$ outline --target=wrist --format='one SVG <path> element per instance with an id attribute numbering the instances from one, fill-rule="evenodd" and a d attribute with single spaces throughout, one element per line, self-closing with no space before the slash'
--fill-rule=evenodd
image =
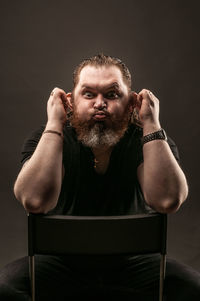
<path id="1" fill-rule="evenodd" d="M 143 136 L 141 139 L 142 143 L 142 145 L 143 145 L 154 140 L 162 140 L 167 141 L 167 137 L 166 133 L 164 129 L 160 128 L 160 129 L 156 131 Z"/>
<path id="2" fill-rule="evenodd" d="M 63 131 L 63 125 L 64 127 L 63 123 L 56 121 L 48 121 L 46 125 L 45 130 L 52 130 L 57 131 L 62 133 Z"/>
<path id="3" fill-rule="evenodd" d="M 161 129 L 161 126 L 159 121 L 155 122 L 147 122 L 143 123 L 143 136 L 150 134 L 150 133 L 155 132 Z"/>

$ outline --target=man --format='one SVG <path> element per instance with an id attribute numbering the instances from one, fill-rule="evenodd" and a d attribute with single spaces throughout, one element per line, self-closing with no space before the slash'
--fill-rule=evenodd
<path id="1" fill-rule="evenodd" d="M 23 205 L 26 211 L 36 213 L 78 215 L 120 215 L 154 211 L 169 213 L 177 211 L 187 197 L 188 189 L 185 176 L 178 162 L 178 153 L 174 143 L 165 133 L 160 124 L 159 117 L 159 101 L 153 93 L 146 89 L 138 93 L 131 91 L 131 75 L 126 66 L 118 59 L 101 54 L 83 61 L 74 71 L 72 92 L 66 93 L 62 89 L 56 88 L 52 91 L 47 106 L 48 119 L 47 123 L 29 137 L 23 147 L 22 154 L 22 160 L 23 166 L 17 178 L 14 188 L 15 196 Z M 116 291 L 132 298 L 138 294 L 147 300 L 156 295 L 159 270 L 158 256 L 121 256 L 111 258 L 99 257 L 92 258 L 82 257 L 72 257 L 38 256 L 36 262 L 38 274 L 36 275 L 37 287 L 37 300 L 56 300 L 59 295 L 59 300 L 65 300 L 70 296 L 75 296 L 77 292 L 89 292 L 95 288 L 109 288 L 112 292 Z M 169 259 L 167 263 L 167 271 L 165 283 L 167 300 L 199 300 L 200 294 L 200 278 L 198 273 Z M 4 295 L 4 300 L 28 300 L 29 295 L 27 258 L 23 258 L 9 265 L 1 272 L 0 281 L 0 297 Z"/>

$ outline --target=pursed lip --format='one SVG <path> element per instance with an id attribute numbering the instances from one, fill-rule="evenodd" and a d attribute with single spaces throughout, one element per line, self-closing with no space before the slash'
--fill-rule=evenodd
<path id="1" fill-rule="evenodd" d="M 102 112 L 96 112 L 93 114 L 93 118 L 99 120 L 105 119 L 107 116 L 107 114 L 106 113 L 101 111 Z"/>

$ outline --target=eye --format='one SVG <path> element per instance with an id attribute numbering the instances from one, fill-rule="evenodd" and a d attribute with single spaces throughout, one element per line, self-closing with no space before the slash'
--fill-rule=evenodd
<path id="1" fill-rule="evenodd" d="M 95 96 L 94 95 L 93 93 L 89 91 L 85 91 L 83 94 L 85 98 L 90 99 L 91 99 Z"/>
<path id="2" fill-rule="evenodd" d="M 115 91 L 110 91 L 106 93 L 105 96 L 107 99 L 114 99 L 119 98 L 119 94 Z"/>

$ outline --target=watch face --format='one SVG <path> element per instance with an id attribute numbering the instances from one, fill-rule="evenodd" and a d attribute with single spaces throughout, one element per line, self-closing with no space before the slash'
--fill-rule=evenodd
<path id="1" fill-rule="evenodd" d="M 161 129 L 163 136 L 164 139 L 167 140 L 167 136 L 165 131 L 163 130 L 165 129 Z"/>
<path id="2" fill-rule="evenodd" d="M 166 134 L 164 130 L 162 129 L 158 131 L 154 133 L 153 132 L 154 139 L 159 139 L 166 140 Z"/>

